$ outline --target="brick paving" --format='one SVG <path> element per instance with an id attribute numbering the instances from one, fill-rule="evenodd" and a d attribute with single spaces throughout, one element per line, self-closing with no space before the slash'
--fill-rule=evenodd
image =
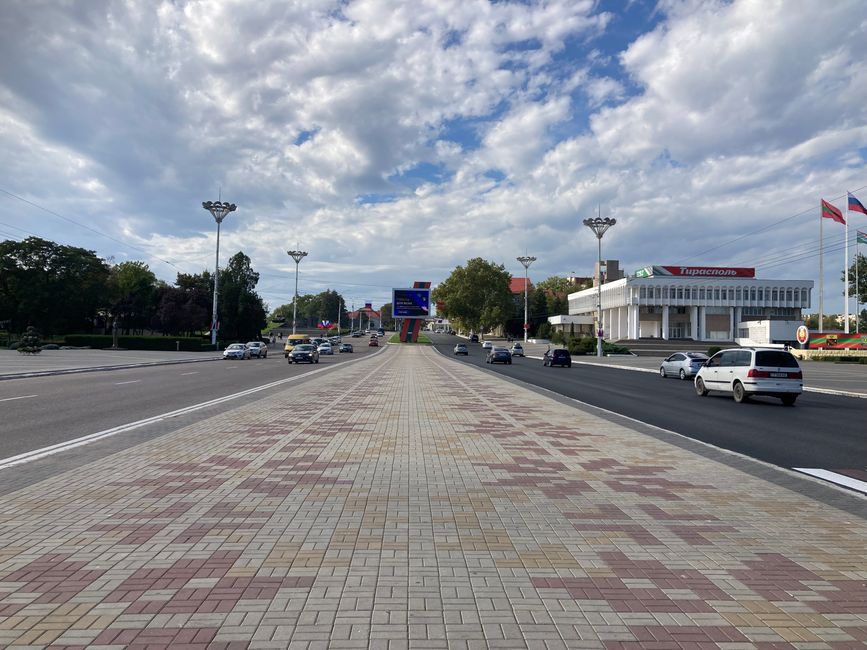
<path id="1" fill-rule="evenodd" d="M 0 644 L 11 647 L 92 648 L 719 648 L 856 648 L 867 644 L 867 521 L 769 482 L 501 380 L 495 376 L 418 347 L 397 348 L 225 413 L 7 495 L 0 505 Z"/>

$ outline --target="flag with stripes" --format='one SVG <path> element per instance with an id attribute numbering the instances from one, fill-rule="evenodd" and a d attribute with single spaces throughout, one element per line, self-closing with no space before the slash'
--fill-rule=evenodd
<path id="1" fill-rule="evenodd" d="M 867 233 L 860 231 L 856 231 L 857 233 L 857 243 L 862 243 L 867 244 Z"/>
<path id="2" fill-rule="evenodd" d="M 837 208 L 823 199 L 821 201 L 821 217 L 831 219 L 834 221 L 845 225 L 846 222 L 841 211 Z"/>
<path id="3" fill-rule="evenodd" d="M 867 210 L 863 204 L 854 196 L 850 193 L 847 193 L 848 199 L 848 211 L 858 212 L 867 215 Z"/>

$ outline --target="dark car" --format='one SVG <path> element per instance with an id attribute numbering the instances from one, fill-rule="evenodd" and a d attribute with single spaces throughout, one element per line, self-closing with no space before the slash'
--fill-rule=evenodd
<path id="1" fill-rule="evenodd" d="M 463 355 L 468 356 L 468 349 L 466 344 L 462 343 L 457 343 L 454 347 L 454 355 Z"/>
<path id="2" fill-rule="evenodd" d="M 486 363 L 502 363 L 511 365 L 512 361 L 512 356 L 509 350 L 503 347 L 492 347 L 488 353 L 486 359 Z"/>
<path id="3" fill-rule="evenodd" d="M 299 363 L 303 362 L 314 363 L 319 363 L 320 355 L 316 345 L 310 344 L 300 344 L 295 346 L 288 356 L 288 363 Z"/>
<path id="4" fill-rule="evenodd" d="M 543 366 L 548 366 L 552 367 L 557 365 L 565 367 L 571 367 L 572 363 L 571 356 L 568 350 L 560 348 L 561 349 L 551 349 L 546 351 L 543 357 Z"/>
<path id="5" fill-rule="evenodd" d="M 353 345 L 349 343 L 341 343 L 338 349 L 339 353 L 352 353 L 353 351 Z"/>
<path id="6" fill-rule="evenodd" d="M 368 346 L 371 347 L 378 347 L 379 345 L 377 338 L 371 338 L 369 341 Z"/>
<path id="7" fill-rule="evenodd" d="M 477 334 L 474 334 L 470 335 L 469 341 L 472 342 L 476 343 L 479 342 L 479 338 Z"/>

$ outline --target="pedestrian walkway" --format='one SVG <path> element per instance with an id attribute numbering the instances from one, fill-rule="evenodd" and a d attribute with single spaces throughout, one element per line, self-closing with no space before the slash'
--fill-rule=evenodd
<path id="1" fill-rule="evenodd" d="M 384 354 L 315 377 L 267 400 L 254 402 L 4 496 L 0 508 L 0 645 L 44 647 L 157 648 L 763 648 L 855 648 L 867 642 L 867 522 L 857 514 L 839 510 L 768 481 L 500 379 L 495 374 L 446 358 L 423 346 L 389 347 Z"/>

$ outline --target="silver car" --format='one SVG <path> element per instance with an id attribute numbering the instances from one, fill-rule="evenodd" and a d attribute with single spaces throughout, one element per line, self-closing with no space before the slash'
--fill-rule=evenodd
<path id="1" fill-rule="evenodd" d="M 257 358 L 267 358 L 268 349 L 267 345 L 260 341 L 252 341 L 247 343 L 247 347 L 250 349 L 250 353 L 251 357 L 255 356 Z"/>
<path id="2" fill-rule="evenodd" d="M 696 375 L 701 367 L 708 359 L 707 355 L 699 352 L 677 352 L 663 360 L 659 370 L 661 378 L 672 377 L 678 377 L 683 380 Z"/>

